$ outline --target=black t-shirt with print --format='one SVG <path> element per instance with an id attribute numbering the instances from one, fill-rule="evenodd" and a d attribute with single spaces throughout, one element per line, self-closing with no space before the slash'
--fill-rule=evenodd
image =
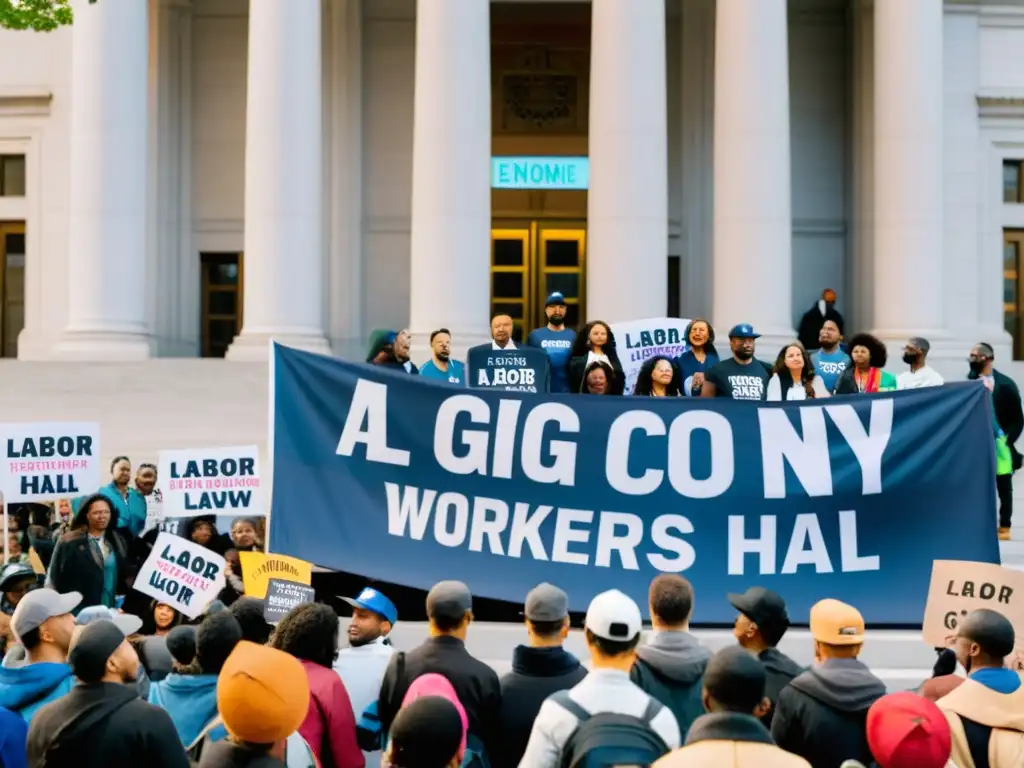
<path id="1" fill-rule="evenodd" d="M 739 363 L 732 357 L 718 363 L 705 374 L 705 379 L 715 385 L 717 397 L 728 397 L 738 400 L 765 400 L 770 371 L 764 363 L 756 359 L 745 365 Z"/>

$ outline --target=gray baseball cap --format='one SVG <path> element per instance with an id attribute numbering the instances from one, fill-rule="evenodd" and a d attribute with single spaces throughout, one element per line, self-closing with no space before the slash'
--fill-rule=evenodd
<path id="1" fill-rule="evenodd" d="M 549 583 L 542 583 L 530 591 L 527 596 L 524 608 L 524 615 L 529 621 L 550 622 L 562 620 L 569 615 L 567 594 L 559 588 Z"/>
<path id="2" fill-rule="evenodd" d="M 472 597 L 469 589 L 463 582 L 450 580 L 437 583 L 429 592 L 426 601 L 426 606 L 428 617 L 433 618 L 445 618 L 453 620 L 461 619 L 467 612 L 472 610 Z"/>
<path id="3" fill-rule="evenodd" d="M 83 609 L 78 615 L 75 622 L 79 626 L 85 626 L 95 621 L 111 621 L 126 637 L 139 632 L 144 624 L 142 619 L 132 614 L 120 613 L 106 606 L 90 606 Z"/>
<path id="4" fill-rule="evenodd" d="M 37 629 L 45 622 L 51 618 L 71 613 L 82 602 L 82 594 L 78 592 L 60 593 L 48 588 L 42 588 L 27 593 L 18 604 L 11 619 L 11 626 L 15 636 L 20 640 L 27 633 Z"/>

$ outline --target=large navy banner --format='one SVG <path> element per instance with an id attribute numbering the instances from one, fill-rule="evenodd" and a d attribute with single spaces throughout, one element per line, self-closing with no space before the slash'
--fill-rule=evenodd
<path id="1" fill-rule="evenodd" d="M 572 610 L 584 610 L 595 593 L 617 586 L 645 606 L 648 581 L 659 572 L 681 572 L 695 585 L 697 622 L 730 622 L 735 616 L 724 595 L 756 584 L 775 589 L 787 599 L 794 622 L 806 622 L 810 606 L 821 597 L 837 597 L 858 606 L 870 623 L 920 623 L 935 558 L 999 562 L 995 522 L 994 444 L 989 393 L 978 383 L 786 405 L 718 400 L 539 395 L 487 390 L 457 390 L 384 370 L 276 347 L 271 376 L 274 476 L 269 538 L 274 551 L 368 577 L 425 589 L 441 579 L 461 579 L 478 595 L 519 602 L 536 583 L 549 580 L 568 591 Z"/>

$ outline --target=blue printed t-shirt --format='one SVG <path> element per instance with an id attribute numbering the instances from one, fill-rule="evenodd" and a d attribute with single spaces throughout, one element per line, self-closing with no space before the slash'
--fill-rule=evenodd
<path id="1" fill-rule="evenodd" d="M 544 326 L 531 331 L 527 339 L 527 346 L 543 349 L 549 355 L 551 369 L 550 384 L 550 393 L 566 393 L 570 391 L 568 380 L 568 366 L 572 353 L 572 349 L 577 333 L 571 329 L 564 329 L 560 331 L 553 331 Z"/>
<path id="2" fill-rule="evenodd" d="M 851 363 L 850 356 L 839 347 L 833 353 L 827 353 L 822 350 L 818 350 L 811 354 L 811 360 L 817 375 L 821 377 L 823 383 L 829 392 L 833 392 L 838 379 Z"/>
<path id="3" fill-rule="evenodd" d="M 465 368 L 463 364 L 454 360 L 449 360 L 447 372 L 440 370 L 431 359 L 419 368 L 419 376 L 444 381 L 453 384 L 466 384 Z"/>

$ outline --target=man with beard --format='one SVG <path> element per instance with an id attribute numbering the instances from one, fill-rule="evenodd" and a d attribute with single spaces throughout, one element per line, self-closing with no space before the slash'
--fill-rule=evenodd
<path id="1" fill-rule="evenodd" d="M 566 393 L 570 391 L 568 379 L 568 366 L 577 332 L 565 327 L 567 308 L 563 294 L 555 291 L 546 300 L 545 313 L 548 320 L 546 327 L 538 328 L 532 331 L 527 338 L 527 345 L 544 349 L 550 359 L 550 392 Z"/>
<path id="2" fill-rule="evenodd" d="M 916 337 L 910 339 L 907 343 L 904 350 L 903 361 L 910 366 L 910 370 L 899 375 L 897 379 L 897 386 L 899 390 L 923 388 L 944 385 L 944 378 L 926 363 L 927 356 L 930 349 L 930 343 L 924 338 Z"/>
<path id="3" fill-rule="evenodd" d="M 765 401 L 768 385 L 771 375 L 769 366 L 755 358 L 755 340 L 760 337 L 749 324 L 738 324 L 731 329 L 729 336 L 732 357 L 721 361 L 707 372 L 701 392 L 701 397 L 728 397 L 738 400 Z"/>
<path id="4" fill-rule="evenodd" d="M 420 368 L 419 375 L 424 377 L 460 385 L 466 385 L 465 369 L 463 364 L 450 358 L 451 344 L 451 333 L 446 327 L 431 332 L 430 343 L 433 357 Z"/>
<path id="5" fill-rule="evenodd" d="M 138 657 L 121 629 L 113 621 L 99 620 L 84 627 L 70 651 L 68 661 L 80 683 L 65 696 L 40 710 L 30 724 L 26 750 L 29 765 L 82 768 L 137 765 L 152 768 L 188 768 L 188 759 L 169 715 L 139 698 L 134 683 L 139 665 Z"/>
<path id="6" fill-rule="evenodd" d="M 822 325 L 819 334 L 820 348 L 809 355 L 816 374 L 820 377 L 825 387 L 831 394 L 834 390 L 839 378 L 851 363 L 850 355 L 842 349 L 841 342 L 843 337 L 842 328 L 835 319 L 826 319 Z"/>
<path id="7" fill-rule="evenodd" d="M 347 632 L 350 647 L 339 650 L 333 667 L 342 680 L 351 702 L 357 724 L 367 708 L 376 703 L 384 675 L 394 651 L 387 638 L 398 618 L 397 610 L 392 601 L 374 588 L 367 587 L 355 598 L 340 598 L 354 608 Z M 364 755 L 367 766 L 380 765 L 382 755 L 377 751 L 366 751 L 364 747 Z M 361 737 L 360 745 L 364 746 L 365 737 Z"/>

